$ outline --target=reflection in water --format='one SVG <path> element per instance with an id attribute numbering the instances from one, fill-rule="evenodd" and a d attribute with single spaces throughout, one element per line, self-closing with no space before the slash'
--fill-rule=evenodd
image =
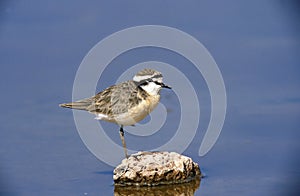
<path id="1" fill-rule="evenodd" d="M 196 179 L 190 182 L 186 183 L 170 185 L 163 185 L 150 187 L 146 186 L 138 187 L 140 186 L 115 186 L 114 193 L 115 196 L 133 196 L 140 195 L 161 196 L 193 196 L 196 190 L 199 188 L 200 184 L 200 177 L 197 177 Z"/>

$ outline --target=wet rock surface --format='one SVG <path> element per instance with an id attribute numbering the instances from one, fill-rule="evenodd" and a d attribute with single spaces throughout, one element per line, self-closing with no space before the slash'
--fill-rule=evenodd
<path id="1" fill-rule="evenodd" d="M 201 174 L 198 164 L 192 161 L 192 159 L 174 152 L 138 152 L 138 153 L 131 155 L 128 159 L 124 159 L 120 165 L 115 168 L 113 178 L 116 185 L 125 186 L 125 185 L 148 186 L 152 186 L 164 184 L 175 184 L 188 182 L 197 179 L 195 178 L 200 178 Z"/>

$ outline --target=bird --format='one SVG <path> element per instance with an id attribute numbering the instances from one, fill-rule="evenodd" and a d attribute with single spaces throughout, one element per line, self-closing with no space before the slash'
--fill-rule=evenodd
<path id="1" fill-rule="evenodd" d="M 153 111 L 160 101 L 160 90 L 163 88 L 171 89 L 171 87 L 163 83 L 163 76 L 161 72 L 153 69 L 146 68 L 138 72 L 134 75 L 133 80 L 130 80 L 117 84 L 111 86 L 91 97 L 80 100 L 74 102 L 59 104 L 60 107 L 87 111 L 92 114 L 96 115 L 95 119 L 102 120 L 116 124 L 120 126 L 119 132 L 126 159 L 128 156 L 123 127 L 126 126 L 134 126 L 138 122 L 142 120 Z"/>

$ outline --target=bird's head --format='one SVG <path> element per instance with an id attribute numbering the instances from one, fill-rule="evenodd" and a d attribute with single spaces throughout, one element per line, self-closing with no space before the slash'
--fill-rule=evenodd
<path id="1" fill-rule="evenodd" d="M 155 70 L 151 69 L 144 69 L 140 71 L 133 77 L 133 80 L 135 83 L 149 94 L 152 95 L 157 95 L 159 92 L 161 88 L 167 88 L 171 89 L 172 88 L 168 86 L 163 83 L 163 77 L 161 73 Z"/>

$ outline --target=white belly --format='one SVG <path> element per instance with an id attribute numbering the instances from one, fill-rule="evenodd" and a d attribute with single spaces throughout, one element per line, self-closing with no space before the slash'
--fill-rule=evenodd
<path id="1" fill-rule="evenodd" d="M 157 105 L 159 101 L 159 95 L 155 96 L 152 96 L 147 99 L 142 101 L 140 104 L 135 107 L 130 109 L 127 113 L 124 113 L 120 115 L 114 117 L 115 123 L 120 124 L 118 125 L 128 126 L 133 125 L 142 120 L 151 112 L 153 111 L 153 110 Z"/>

